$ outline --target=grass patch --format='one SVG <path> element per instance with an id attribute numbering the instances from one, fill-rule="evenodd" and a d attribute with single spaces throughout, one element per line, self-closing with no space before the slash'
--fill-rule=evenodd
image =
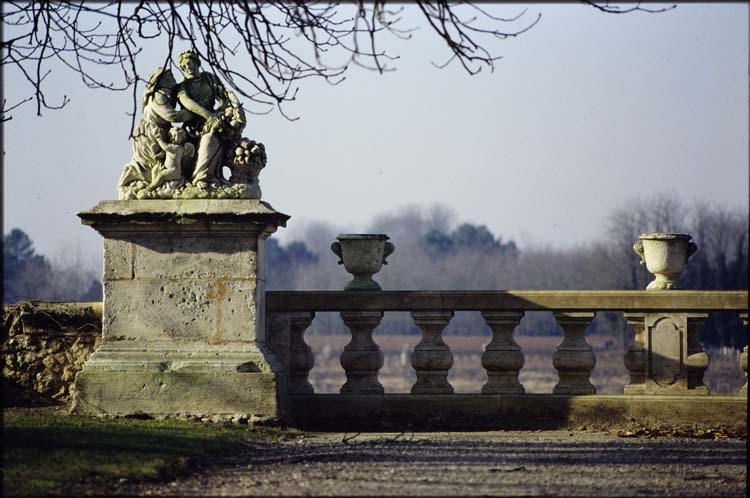
<path id="1" fill-rule="evenodd" d="M 3 413 L 3 495 L 9 496 L 105 494 L 121 479 L 136 480 L 165 479 L 186 471 L 195 463 L 214 461 L 241 450 L 248 439 L 268 441 L 278 440 L 288 434 L 289 430 L 227 425 L 208 425 L 197 422 L 170 420 L 104 419 L 71 415 L 66 412 L 51 410 L 5 409 Z"/>

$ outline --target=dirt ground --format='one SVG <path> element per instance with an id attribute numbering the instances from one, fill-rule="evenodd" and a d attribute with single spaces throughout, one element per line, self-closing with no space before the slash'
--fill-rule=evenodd
<path id="1" fill-rule="evenodd" d="M 124 481 L 117 489 L 107 490 L 118 494 L 156 496 L 170 495 L 295 496 L 323 495 L 480 496 L 744 496 L 746 492 L 746 441 L 735 439 L 715 440 L 677 437 L 629 438 L 607 433 L 552 431 L 497 431 L 499 432 L 388 434 L 305 433 L 276 444 L 249 443 L 243 454 L 233 455 L 229 461 L 196 469 L 193 475 L 170 482 L 132 485 Z"/>

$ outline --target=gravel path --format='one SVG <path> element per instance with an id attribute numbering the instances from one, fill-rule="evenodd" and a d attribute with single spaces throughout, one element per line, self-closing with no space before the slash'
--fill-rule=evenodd
<path id="1" fill-rule="evenodd" d="M 746 441 L 734 439 L 711 440 L 670 437 L 648 438 L 624 438 L 605 433 L 553 431 L 509 431 L 460 433 L 372 434 L 346 435 L 333 433 L 321 434 L 308 433 L 286 442 L 271 444 L 250 443 L 246 452 L 233 456 L 230 462 L 199 469 L 191 476 L 167 483 L 122 486 L 117 492 L 132 495 L 298 495 L 431 495 L 502 496 L 513 495 L 584 496 L 744 496 L 746 488 Z"/>

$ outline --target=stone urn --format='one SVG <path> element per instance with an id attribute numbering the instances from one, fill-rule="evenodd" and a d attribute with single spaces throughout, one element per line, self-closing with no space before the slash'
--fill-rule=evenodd
<path id="1" fill-rule="evenodd" d="M 679 289 L 678 278 L 688 260 L 697 250 L 697 245 L 690 242 L 691 236 L 687 234 L 673 233 L 651 233 L 640 235 L 638 241 L 634 244 L 633 249 L 641 257 L 641 264 L 645 264 L 649 272 L 655 275 L 655 279 L 647 285 L 647 290 L 670 290 Z"/>
<path id="2" fill-rule="evenodd" d="M 384 234 L 341 234 L 331 246 L 331 250 L 340 258 L 338 264 L 343 264 L 347 272 L 355 277 L 346 285 L 344 291 L 381 291 L 380 285 L 372 279 L 372 276 L 380 270 L 383 264 L 387 264 L 386 258 L 395 250 L 394 245 L 388 241 L 389 237 Z"/>

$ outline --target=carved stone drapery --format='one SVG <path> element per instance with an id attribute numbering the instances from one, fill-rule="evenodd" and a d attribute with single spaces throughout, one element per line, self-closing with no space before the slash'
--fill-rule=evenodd
<path id="1" fill-rule="evenodd" d="M 624 394 L 643 394 L 645 390 L 646 368 L 646 360 L 647 356 L 646 343 L 645 314 L 641 313 L 625 313 L 624 316 L 628 323 L 633 329 L 635 333 L 633 343 L 629 346 L 624 358 L 624 363 L 630 375 L 630 383 L 624 387 Z"/>
<path id="2" fill-rule="evenodd" d="M 453 388 L 447 379 L 449 370 L 453 364 L 453 356 L 448 345 L 442 340 L 442 331 L 454 315 L 452 311 L 427 311 L 423 312 L 412 312 L 411 315 L 415 322 L 422 332 L 422 339 L 415 347 L 411 357 L 411 363 L 416 372 L 417 379 L 410 391 L 414 394 L 453 394 Z"/>
<path id="3" fill-rule="evenodd" d="M 513 339 L 513 332 L 523 318 L 524 312 L 493 312 L 487 311 L 482 313 L 483 318 L 491 329 L 493 334 L 492 340 L 487 344 L 481 358 L 482 365 L 487 371 L 488 381 L 482 388 L 482 394 L 494 394 L 505 393 L 524 394 L 524 389 L 518 379 L 519 373 L 524 364 L 524 357 L 520 347 Z"/>
<path id="4" fill-rule="evenodd" d="M 559 381 L 553 390 L 553 394 L 595 394 L 596 390 L 589 380 L 591 371 L 597 362 L 591 347 L 586 341 L 584 335 L 586 329 L 590 324 L 594 316 L 592 312 L 573 312 L 569 313 L 555 312 L 554 316 L 564 333 L 564 338 L 553 357 L 553 364 L 558 371 Z"/>
<path id="5" fill-rule="evenodd" d="M 292 394 L 311 394 L 315 391 L 309 381 L 309 372 L 313 368 L 315 359 L 314 355 L 311 349 L 304 339 L 304 333 L 310 325 L 314 317 L 314 312 L 297 312 L 289 314 L 290 328 L 290 365 L 289 392 Z"/>
<path id="6" fill-rule="evenodd" d="M 374 341 L 372 337 L 373 332 L 380 322 L 383 316 L 383 312 L 341 312 L 340 315 L 344 322 L 351 332 L 352 339 L 345 347 L 340 360 L 342 366 L 345 371 L 347 380 L 340 390 L 341 393 L 373 394 L 382 394 L 385 390 L 378 380 L 378 372 L 384 365 L 384 356 L 378 345 Z"/>

